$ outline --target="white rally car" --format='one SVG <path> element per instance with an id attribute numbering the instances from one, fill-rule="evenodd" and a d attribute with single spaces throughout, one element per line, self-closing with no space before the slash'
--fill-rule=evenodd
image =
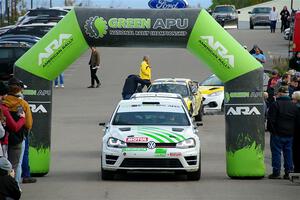
<path id="1" fill-rule="evenodd" d="M 181 173 L 186 173 L 189 180 L 199 180 L 201 176 L 201 160 L 200 141 L 197 132 L 196 126 L 193 124 L 188 112 L 180 99 L 160 98 L 151 97 L 147 98 L 142 98 L 127 100 L 121 100 L 111 118 L 110 122 L 106 125 L 103 140 L 101 160 L 101 175 L 103 180 L 113 179 L 115 174 L 120 171 L 169 171 Z"/>

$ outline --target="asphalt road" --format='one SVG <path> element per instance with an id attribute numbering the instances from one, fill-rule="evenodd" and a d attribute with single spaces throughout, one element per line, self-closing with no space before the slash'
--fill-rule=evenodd
<path id="1" fill-rule="evenodd" d="M 54 89 L 53 104 L 52 147 L 51 170 L 47 176 L 39 178 L 37 183 L 22 185 L 24 200 L 79 200 L 86 199 L 93 200 L 106 199 L 110 200 L 119 199 L 130 199 L 134 200 L 147 199 L 175 199 L 244 200 L 260 199 L 267 200 L 298 200 L 300 195 L 299 185 L 295 185 L 286 180 L 270 180 L 266 179 L 254 180 L 232 180 L 226 176 L 224 117 L 220 115 L 208 115 L 204 117 L 204 126 L 199 128 L 202 145 L 202 180 L 195 182 L 185 180 L 184 176 L 165 175 L 159 174 L 154 175 L 148 174 L 131 174 L 127 176 L 119 176 L 115 181 L 103 181 L 99 178 L 100 166 L 100 155 L 102 128 L 98 126 L 98 122 L 107 122 L 116 105 L 120 99 L 122 87 L 126 76 L 132 73 L 138 73 L 140 61 L 143 55 L 150 55 L 153 71 L 153 78 L 174 77 L 186 77 L 200 81 L 210 74 L 208 68 L 184 49 L 171 49 L 159 48 L 155 49 L 133 48 L 100 48 L 102 65 L 99 74 L 102 84 L 101 88 L 90 89 L 86 88 L 89 84 L 89 68 L 87 64 L 90 51 L 84 55 L 65 72 L 65 88 Z M 264 51 L 275 54 L 287 51 L 287 41 L 283 40 L 280 33 L 271 35 L 267 29 L 230 31 L 236 39 L 249 47 L 258 43 Z M 271 173 L 269 142 L 269 134 L 266 133 L 266 164 L 267 174 Z"/>

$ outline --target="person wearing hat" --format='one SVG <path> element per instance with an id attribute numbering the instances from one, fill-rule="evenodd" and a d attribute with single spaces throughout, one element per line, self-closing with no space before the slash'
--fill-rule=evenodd
<path id="1" fill-rule="evenodd" d="M 275 88 L 277 84 L 280 79 L 280 77 L 278 72 L 276 69 L 271 72 L 271 76 L 268 82 L 267 88 L 268 98 L 268 104 L 269 102 L 268 106 L 269 108 L 269 104 L 275 101 Z"/>
<path id="2" fill-rule="evenodd" d="M 11 130 L 15 132 L 18 132 L 25 123 L 25 113 L 20 113 L 20 119 L 16 121 L 13 118 L 9 111 L 8 107 L 6 106 L 2 103 L 2 99 L 7 93 L 7 87 L 1 80 L 0 82 L 0 111 L 2 112 L 3 116 L 0 117 L 2 122 L 1 125 L 5 127 L 7 129 Z M 7 158 L 8 142 L 8 134 L 9 133 L 5 132 L 4 138 L 0 139 L 0 156 L 3 156 Z M 2 148 L 2 152 L 1 150 Z"/>
<path id="3" fill-rule="evenodd" d="M 15 200 L 19 200 L 21 196 L 21 192 L 19 187 L 18 184 L 14 178 L 14 171 L 12 170 L 12 166 L 10 162 L 4 157 L 0 157 L 0 200 L 4 200 L 8 198 L 14 199 Z"/>
<path id="4" fill-rule="evenodd" d="M 265 54 L 263 53 L 263 49 L 262 51 L 257 44 L 254 44 L 253 47 L 249 52 L 251 55 L 256 53 L 255 49 L 259 48 L 257 49 L 259 49 L 261 54 Z"/>
<path id="5" fill-rule="evenodd" d="M 291 100 L 289 96 L 288 87 L 286 86 L 281 86 L 278 90 L 276 101 L 271 104 L 268 111 L 267 122 L 267 130 L 271 133 L 270 139 L 270 143 L 272 159 L 272 164 L 273 172 L 267 177 L 270 179 L 280 179 L 281 165 L 281 152 L 283 152 L 285 173 L 283 177 L 285 179 L 289 179 L 289 173 L 293 171 L 293 163 L 292 152 L 293 136 L 296 129 L 296 120 L 298 111 L 296 106 Z"/>
<path id="6" fill-rule="evenodd" d="M 12 115 L 16 116 L 20 110 L 25 112 L 25 123 L 18 133 L 11 134 L 10 129 L 9 139 L 8 158 L 11 163 L 13 168 L 16 172 L 16 178 L 17 182 L 21 182 L 21 166 L 23 154 L 25 147 L 25 143 L 24 138 L 28 133 L 31 130 L 33 121 L 30 107 L 27 101 L 24 100 L 22 92 L 26 85 L 22 81 L 15 77 L 12 77 L 8 82 L 8 93 L 3 99 L 2 103 L 8 107 Z"/>

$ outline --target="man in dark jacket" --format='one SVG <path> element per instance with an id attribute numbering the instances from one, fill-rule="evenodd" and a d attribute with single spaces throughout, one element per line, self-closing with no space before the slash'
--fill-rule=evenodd
<path id="1" fill-rule="evenodd" d="M 296 52 L 295 56 L 292 57 L 289 62 L 289 68 L 292 69 L 296 70 L 296 71 L 300 72 L 300 52 Z"/>
<path id="2" fill-rule="evenodd" d="M 268 113 L 268 122 L 267 126 L 270 133 L 271 133 L 270 142 L 272 157 L 272 161 L 273 173 L 268 176 L 268 178 L 273 179 L 281 179 L 280 173 L 281 169 L 281 151 L 283 152 L 284 160 L 284 164 L 285 172 L 284 179 L 289 179 L 289 173 L 293 171 L 292 147 L 293 139 L 293 135 L 296 127 L 297 109 L 294 103 L 293 104 L 289 95 L 287 86 L 283 86 L 279 88 L 276 100 L 275 102 L 271 104 Z"/>
<path id="3" fill-rule="evenodd" d="M 96 74 L 96 73 L 99 68 L 100 62 L 99 52 L 98 54 L 96 47 L 91 47 L 92 52 L 91 55 L 89 63 L 90 67 L 91 79 L 91 85 L 87 88 L 93 88 L 97 87 L 96 88 L 100 87 L 101 84 Z M 95 80 L 97 84 L 95 87 Z"/>
<path id="4" fill-rule="evenodd" d="M 146 80 L 141 79 L 139 76 L 132 74 L 126 78 L 123 88 L 122 95 L 122 96 L 124 100 L 130 99 L 130 98 L 136 91 L 139 83 L 142 84 L 146 84 Z"/>
<path id="5" fill-rule="evenodd" d="M 18 184 L 14 178 L 14 172 L 10 163 L 5 157 L 0 157 L 0 200 L 6 200 L 6 198 L 11 198 L 15 200 L 19 200 L 21 195 L 20 189 L 18 185 Z"/>
<path id="6" fill-rule="evenodd" d="M 296 126 L 296 129 L 294 133 L 293 142 L 293 154 L 294 168 L 294 172 L 296 173 L 300 173 L 300 126 L 299 128 L 300 120 L 300 91 L 297 91 L 293 93 L 292 98 L 297 107 L 298 111 L 297 116 L 297 122 L 296 122 L 298 126 Z"/>

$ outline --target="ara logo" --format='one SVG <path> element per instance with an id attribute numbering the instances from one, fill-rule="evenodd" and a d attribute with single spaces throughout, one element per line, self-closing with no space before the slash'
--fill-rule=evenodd
<path id="1" fill-rule="evenodd" d="M 32 112 L 35 113 L 47 113 L 47 111 L 43 105 L 38 105 L 38 106 L 34 104 L 29 104 Z"/>
<path id="2" fill-rule="evenodd" d="M 72 37 L 72 34 L 60 34 L 58 39 L 53 40 L 44 50 L 45 50 L 45 53 L 41 53 L 39 54 L 39 58 L 38 62 L 39 66 L 42 64 L 44 59 L 47 59 L 54 54 L 54 51 L 58 49 L 62 46 L 64 41 L 67 40 Z"/>
<path id="3" fill-rule="evenodd" d="M 206 40 L 208 45 L 219 54 L 222 58 L 227 60 L 230 66 L 230 68 L 234 68 L 234 56 L 228 54 L 228 50 L 218 41 L 215 41 L 213 36 L 201 36 L 201 39 Z"/>
<path id="4" fill-rule="evenodd" d="M 251 108 L 247 106 L 242 106 L 240 107 L 234 107 L 236 108 L 230 107 L 228 111 L 227 110 L 227 115 L 261 115 L 261 114 L 257 108 L 255 106 Z"/>
<path id="5" fill-rule="evenodd" d="M 159 9 L 164 9 L 181 8 L 185 8 L 189 5 L 188 4 L 186 0 L 150 0 L 148 3 L 148 4 L 150 8 Z"/>

